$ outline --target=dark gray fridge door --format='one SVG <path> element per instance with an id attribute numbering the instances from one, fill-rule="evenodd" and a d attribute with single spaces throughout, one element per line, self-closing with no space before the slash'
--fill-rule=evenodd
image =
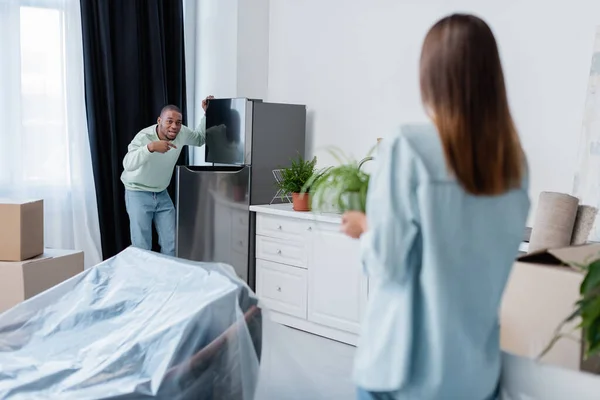
<path id="1" fill-rule="evenodd" d="M 249 265 L 249 245 L 250 227 L 249 194 L 250 166 L 234 167 L 180 166 L 177 169 L 176 208 L 177 215 L 176 232 L 176 257 L 197 261 L 214 262 L 222 262 L 233 266 L 239 277 L 248 283 Z"/>
<path id="2" fill-rule="evenodd" d="M 205 160 L 210 163 L 221 164 L 250 165 L 251 149 L 252 114 L 252 102 L 244 98 L 235 98 L 233 99 L 214 99 L 209 101 L 206 113 L 206 127 Z"/>

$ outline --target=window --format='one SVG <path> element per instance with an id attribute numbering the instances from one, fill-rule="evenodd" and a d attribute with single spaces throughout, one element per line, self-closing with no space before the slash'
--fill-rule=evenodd
<path id="1" fill-rule="evenodd" d="M 0 0 L 0 198 L 26 199 L 44 199 L 44 214 L 45 246 L 55 248 L 84 250 L 87 267 L 101 261 L 99 224 L 85 109 L 83 49 L 79 0 Z"/>
<path id="2" fill-rule="evenodd" d="M 2 53 L 10 55 L 1 61 L 8 75 L 2 74 L 0 79 L 5 80 L 1 96 L 5 97 L 0 103 L 6 123 L 4 134 L 0 132 L 0 141 L 5 143 L 4 150 L 0 154 L 0 182 L 3 187 L 16 185 L 63 186 L 68 187 L 70 183 L 69 162 L 69 138 L 67 122 L 65 76 L 65 35 L 64 10 L 57 8 L 16 5 L 12 2 L 7 9 L 0 8 L 5 18 L 0 17 L 0 25 L 7 19 L 12 19 L 10 32 L 0 34 L 0 49 L 6 49 Z M 33 4 L 29 1 L 20 4 Z M 44 4 L 52 5 L 51 1 Z"/>
<path id="3" fill-rule="evenodd" d="M 65 76 L 63 34 L 63 11 L 47 8 L 20 7 L 21 93 L 22 98 L 21 115 L 23 144 L 24 149 L 21 168 L 21 179 L 27 182 L 45 184 L 61 184 L 69 185 L 67 128 L 66 123 L 66 107 L 64 81 Z"/>

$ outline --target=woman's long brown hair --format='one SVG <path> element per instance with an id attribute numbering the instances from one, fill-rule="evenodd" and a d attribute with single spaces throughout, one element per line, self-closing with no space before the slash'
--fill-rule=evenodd
<path id="1" fill-rule="evenodd" d="M 423 45 L 420 63 L 420 84 L 423 103 L 439 132 L 448 168 L 465 190 L 474 195 L 498 195 L 520 186 L 525 166 L 524 156 L 515 126 L 510 113 L 501 63 L 495 38 L 489 26 L 482 20 L 471 15 L 455 14 L 438 21 L 428 32 Z"/>

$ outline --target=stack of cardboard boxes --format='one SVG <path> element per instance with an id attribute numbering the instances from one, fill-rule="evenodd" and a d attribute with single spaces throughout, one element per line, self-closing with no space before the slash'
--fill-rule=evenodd
<path id="1" fill-rule="evenodd" d="M 44 248 L 44 221 L 43 200 L 27 201 L 12 201 L 0 200 L 0 313 L 27 299 L 36 295 L 76 275 L 84 270 L 84 255 L 82 251 L 63 250 Z"/>

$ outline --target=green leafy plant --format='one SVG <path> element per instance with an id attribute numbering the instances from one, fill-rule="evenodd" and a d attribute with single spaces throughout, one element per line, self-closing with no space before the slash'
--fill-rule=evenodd
<path id="1" fill-rule="evenodd" d="M 295 159 L 291 160 L 291 165 L 288 167 L 281 170 L 282 177 L 281 181 L 276 185 L 285 193 L 300 193 L 305 185 L 313 175 L 315 173 L 317 160 L 314 156 L 312 160 L 305 160 L 300 155 Z"/>
<path id="2" fill-rule="evenodd" d="M 600 258 L 596 258 L 585 264 L 570 263 L 570 267 L 575 269 L 585 275 L 580 287 L 580 296 L 574 307 L 574 311 L 558 326 L 552 339 L 548 345 L 541 354 L 540 358 L 550 351 L 557 341 L 563 338 L 573 339 L 579 341 L 580 339 L 572 336 L 572 332 L 563 332 L 566 325 L 572 324 L 578 317 L 581 321 L 572 330 L 583 329 L 584 353 L 584 360 L 600 355 Z"/>
<path id="3" fill-rule="evenodd" d="M 369 155 L 361 161 L 357 161 L 344 155 L 343 151 L 336 148 L 330 148 L 329 153 L 337 160 L 340 165 L 323 169 L 313 174 L 302 189 L 303 193 L 310 190 L 311 198 L 311 205 L 313 209 L 322 209 L 324 205 L 335 205 L 340 212 L 355 210 L 365 212 L 367 192 L 370 178 L 370 175 L 361 169 L 363 163 L 372 159 Z"/>

